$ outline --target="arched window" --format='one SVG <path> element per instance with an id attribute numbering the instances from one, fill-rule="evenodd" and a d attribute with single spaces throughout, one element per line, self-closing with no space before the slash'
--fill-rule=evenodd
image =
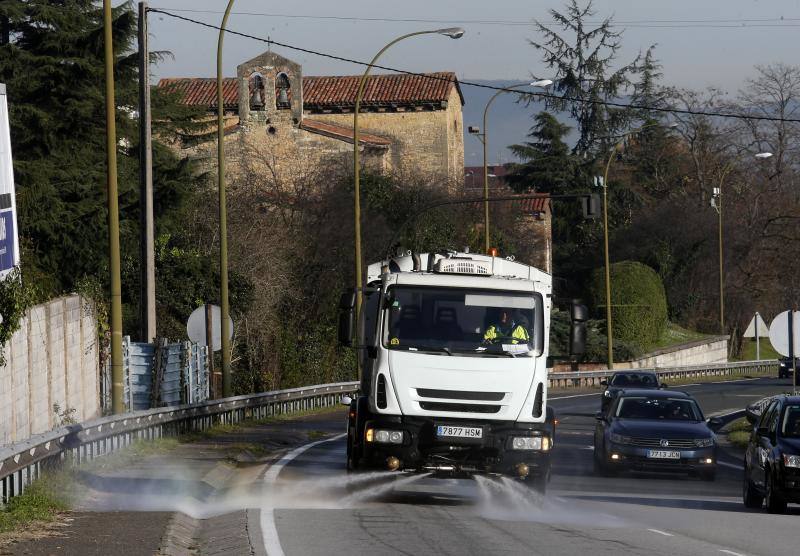
<path id="1" fill-rule="evenodd" d="M 264 110 L 265 90 L 265 82 L 263 76 L 258 73 L 254 73 L 249 80 L 250 102 L 250 106 L 251 110 Z"/>
<path id="2" fill-rule="evenodd" d="M 290 92 L 290 82 L 288 76 L 282 72 L 276 76 L 276 108 L 281 109 L 290 108 L 291 99 Z"/>

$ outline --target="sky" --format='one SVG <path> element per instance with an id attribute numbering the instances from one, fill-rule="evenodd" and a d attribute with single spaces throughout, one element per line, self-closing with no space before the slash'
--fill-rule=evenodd
<path id="1" fill-rule="evenodd" d="M 227 29 L 352 59 L 367 61 L 393 38 L 409 32 L 453 26 L 463 26 L 466 35 L 457 40 L 438 35 L 416 36 L 391 47 L 381 59 L 380 65 L 417 72 L 454 71 L 460 80 L 502 80 L 512 82 L 553 76 L 528 41 L 541 39 L 530 22 L 551 23 L 550 10 L 563 11 L 565 0 L 405 0 L 401 3 L 376 0 L 317 0 L 289 1 L 236 0 Z M 755 75 L 754 66 L 775 63 L 795 64 L 800 34 L 800 0 L 595 0 L 593 23 L 612 16 L 616 29 L 623 32 L 616 65 L 626 64 L 655 43 L 655 55 L 662 65 L 662 84 L 692 89 L 718 87 L 734 95 Z M 153 68 L 154 77 L 212 77 L 216 75 L 217 31 L 157 13 L 149 13 L 151 50 L 171 51 L 172 55 Z M 149 6 L 219 26 L 226 0 L 150 0 Z M 504 126 L 489 155 L 498 160 L 510 156 L 503 146 L 523 140 L 531 122 L 528 117 L 514 119 L 513 97 L 506 95 L 495 107 L 507 115 L 494 125 Z M 362 73 L 362 66 L 275 46 L 273 50 L 302 64 L 304 75 L 350 75 Z M 226 76 L 235 76 L 237 65 L 268 49 L 264 42 L 228 34 L 225 39 L 223 64 Z M 483 103 L 484 91 L 463 88 L 468 104 Z M 476 163 L 479 149 L 465 137 L 467 165 Z M 465 126 L 477 122 L 467 121 L 479 107 L 465 105 Z"/>
<path id="2" fill-rule="evenodd" d="M 418 36 L 393 46 L 382 59 L 384 65 L 415 71 L 455 71 L 460 79 L 526 79 L 530 74 L 545 78 L 549 72 L 527 40 L 539 38 L 530 24 L 531 20 L 550 21 L 549 9 L 563 10 L 564 1 L 540 0 L 406 0 L 399 2 L 368 0 L 316 0 L 290 1 L 236 0 L 228 29 L 359 60 L 367 60 L 392 38 L 408 32 L 460 24 L 467 32 L 457 41 L 436 35 Z M 800 31 L 800 0 L 594 0 L 595 21 L 612 15 L 617 27 L 624 31 L 619 63 L 627 62 L 655 42 L 666 84 L 697 89 L 716 85 L 734 94 L 753 73 L 753 65 L 777 62 L 794 63 Z M 172 51 L 174 59 L 162 62 L 155 70 L 155 76 L 215 76 L 217 31 L 151 12 L 150 17 L 151 49 Z M 152 0 L 149 7 L 170 10 L 209 10 L 217 13 L 180 11 L 174 13 L 219 25 L 226 2 L 222 0 Z M 359 74 L 359 66 L 275 47 L 276 51 L 301 63 L 306 75 Z M 235 75 L 235 66 L 267 49 L 265 44 L 250 39 L 226 35 L 224 63 L 227 75 Z M 279 17 L 275 14 L 298 16 L 435 20 L 428 22 L 397 22 Z"/>

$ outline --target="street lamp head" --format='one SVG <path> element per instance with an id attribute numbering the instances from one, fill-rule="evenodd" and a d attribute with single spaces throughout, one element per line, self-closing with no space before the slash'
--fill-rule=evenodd
<path id="1" fill-rule="evenodd" d="M 535 87 L 546 87 L 554 83 L 553 82 L 553 81 L 549 79 L 544 79 L 542 80 L 538 80 L 530 83 L 529 85 Z"/>
<path id="2" fill-rule="evenodd" d="M 773 153 L 769 152 L 763 152 L 753 155 L 758 159 L 767 159 L 773 156 Z"/>
<path id="3" fill-rule="evenodd" d="M 457 39 L 463 36 L 466 31 L 462 28 L 458 27 L 449 28 L 439 29 L 434 32 L 444 35 L 449 37 L 453 39 Z"/>
<path id="4" fill-rule="evenodd" d="M 481 133 L 480 127 L 478 126 L 468 126 L 468 133 L 476 135 Z"/>

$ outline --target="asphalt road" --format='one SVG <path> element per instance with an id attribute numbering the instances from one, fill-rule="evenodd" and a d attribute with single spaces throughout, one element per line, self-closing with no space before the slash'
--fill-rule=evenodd
<path id="1" fill-rule="evenodd" d="M 386 479 L 385 473 L 349 476 L 343 470 L 345 445 L 342 439 L 324 441 L 296 450 L 271 467 L 262 478 L 264 491 L 260 522 L 262 540 L 268 554 L 311 555 L 344 551 L 355 554 L 544 554 L 549 555 L 600 554 L 694 555 L 705 554 L 773 554 L 783 556 L 797 552 L 796 530 L 800 507 L 790 507 L 790 515 L 778 516 L 745 509 L 741 502 L 741 456 L 731 452 L 720 453 L 717 480 L 713 483 L 683 476 L 634 473 L 611 478 L 592 475 L 592 448 L 595 411 L 599 410 L 599 394 L 573 396 L 553 394 L 549 400 L 561 420 L 554 452 L 554 473 L 546 498 L 539 499 L 513 481 L 467 480 L 443 480 L 416 476 Z M 723 383 L 711 383 L 679 387 L 696 397 L 707 416 L 735 411 L 764 396 L 785 391 L 790 386 L 787 380 L 762 379 Z"/>

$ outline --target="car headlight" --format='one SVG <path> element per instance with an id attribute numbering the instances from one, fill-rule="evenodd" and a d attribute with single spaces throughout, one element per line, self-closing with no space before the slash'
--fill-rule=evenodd
<path id="1" fill-rule="evenodd" d="M 611 398 L 612 396 L 611 392 L 609 390 L 605 390 L 603 395 L 607 398 Z"/>
<path id="2" fill-rule="evenodd" d="M 512 437 L 512 449 L 517 450 L 525 450 L 548 451 L 551 445 L 549 437 L 545 436 L 532 436 L 528 437 Z"/>
<path id="3" fill-rule="evenodd" d="M 368 428 L 366 432 L 366 441 L 369 442 L 383 443 L 398 444 L 402 444 L 404 436 L 403 431 Z"/>
<path id="4" fill-rule="evenodd" d="M 783 460 L 785 467 L 800 468 L 800 455 L 791 455 L 783 454 Z"/>
<path id="5" fill-rule="evenodd" d="M 781 362 L 780 365 L 780 367 L 787 367 L 788 365 L 787 363 L 783 362 Z"/>
<path id="6" fill-rule="evenodd" d="M 714 445 L 714 439 L 713 437 L 709 437 L 707 438 L 699 438 L 694 440 L 695 445 L 700 448 L 710 447 Z"/>
<path id="7" fill-rule="evenodd" d="M 631 438 L 626 436 L 620 435 L 615 433 L 611 433 L 610 438 L 611 442 L 619 444 L 630 444 L 631 442 Z"/>

